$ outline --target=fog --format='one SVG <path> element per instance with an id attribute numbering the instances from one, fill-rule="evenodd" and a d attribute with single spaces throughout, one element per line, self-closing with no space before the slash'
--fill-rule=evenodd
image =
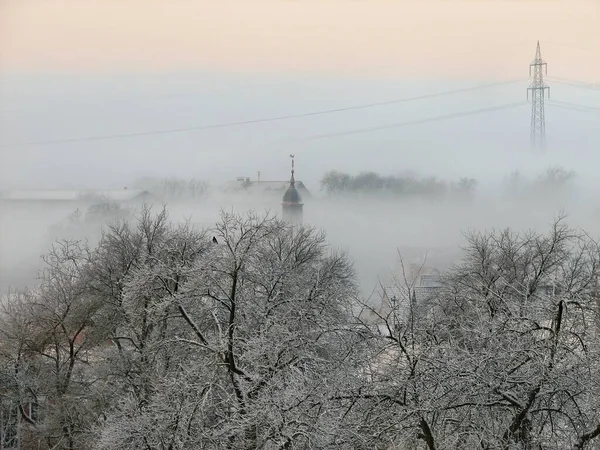
<path id="1" fill-rule="evenodd" d="M 359 194 L 327 195 L 316 189 L 313 195 L 304 198 L 304 223 L 325 231 L 332 248 L 348 252 L 355 264 L 363 295 L 368 296 L 381 285 L 389 285 L 393 276 L 400 272 L 399 252 L 406 263 L 425 264 L 443 270 L 460 259 L 460 247 L 465 241 L 465 234 L 471 230 L 486 230 L 510 227 L 516 231 L 533 230 L 545 231 L 559 214 L 565 213 L 571 226 L 583 229 L 593 236 L 600 236 L 600 209 L 594 201 L 598 196 L 585 186 L 573 184 L 561 190 L 539 191 L 532 195 L 511 196 L 501 189 L 478 192 L 469 198 L 441 197 L 422 197 L 404 198 L 387 195 Z M 40 254 L 47 250 L 53 240 L 63 238 L 88 239 L 92 245 L 96 242 L 105 223 L 82 223 L 74 227 L 67 227 L 68 217 L 79 206 L 84 213 L 86 206 L 73 203 L 39 202 L 33 203 L 7 202 L 2 205 L 0 244 L 2 249 L 1 258 L 1 288 L 30 286 L 41 263 Z M 214 186 L 204 196 L 194 202 L 170 201 L 166 203 L 171 220 L 178 222 L 188 220 L 197 227 L 210 229 L 218 220 L 221 211 L 243 213 L 251 211 L 281 215 L 280 195 L 245 192 L 223 192 Z M 155 211 L 160 210 L 165 202 L 159 200 L 153 206 Z"/>
<path id="2" fill-rule="evenodd" d="M 0 449 L 126 449 L 243 448 L 400 448 L 597 448 L 600 432 L 600 298 L 598 290 L 600 255 L 600 0 L 394 0 L 224 0 L 0 0 Z"/>
<path id="3" fill-rule="evenodd" d="M 304 222 L 325 230 L 333 247 L 348 251 L 356 266 L 365 296 L 398 269 L 397 248 L 411 260 L 419 261 L 427 254 L 428 264 L 444 268 L 459 255 L 459 247 L 469 229 L 511 228 L 542 230 L 564 209 L 570 224 L 600 235 L 598 207 L 600 181 L 598 177 L 600 138 L 598 112 L 546 107 L 547 151 L 542 153 L 528 149 L 531 105 L 375 131 L 359 131 L 376 127 L 439 117 L 523 101 L 528 83 L 524 73 L 492 79 L 390 79 L 362 74 L 342 76 L 197 72 L 150 74 L 77 75 L 65 73 L 5 74 L 0 79 L 0 189 L 121 189 L 142 177 L 203 179 L 212 186 L 210 194 L 194 204 L 168 203 L 172 220 L 188 218 L 205 227 L 217 221 L 220 209 L 280 213 L 280 198 L 220 193 L 218 187 L 240 176 L 255 178 L 260 170 L 262 180 L 286 180 L 289 176 L 289 154 L 296 154 L 297 179 L 302 180 L 314 196 L 305 200 Z M 43 251 L 61 234 L 50 230 L 78 207 L 74 205 L 35 204 L 4 204 L 0 205 L 0 287 L 31 285 Z M 421 176 L 453 181 L 465 176 L 478 180 L 476 196 L 467 202 L 454 199 L 390 198 L 383 195 L 330 197 L 320 190 L 320 180 L 329 169 L 355 174 L 370 170 L 388 176 L 413 171 Z M 538 193 L 535 198 L 505 197 L 503 190 L 507 175 L 516 170 L 532 180 L 549 167 L 559 166 L 576 174 L 568 195 L 556 198 L 554 193 Z M 332 113 L 238 125 L 232 123 L 301 114 L 442 93 L 514 79 L 519 81 L 470 91 Z M 555 83 L 551 94 L 562 101 L 595 105 L 600 101 L 600 91 Z M 161 133 L 169 130 L 222 124 L 232 125 L 208 129 Z M 91 239 L 99 234 L 96 228 L 82 233 Z M 143 135 L 118 137 L 130 133 Z"/>

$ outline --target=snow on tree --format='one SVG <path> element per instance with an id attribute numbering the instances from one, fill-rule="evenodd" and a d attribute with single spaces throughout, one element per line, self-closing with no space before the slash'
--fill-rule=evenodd
<path id="1" fill-rule="evenodd" d="M 166 224 L 165 215 L 142 217 L 138 230 L 134 232 L 127 228 L 113 228 L 100 245 L 101 253 L 111 258 L 99 263 L 98 286 L 109 286 L 107 298 L 116 305 L 115 340 L 121 342 L 119 352 L 128 355 L 124 369 L 131 370 L 132 389 L 109 418 L 100 438 L 100 448 L 286 448 L 301 444 L 324 448 L 333 444 L 342 412 L 333 396 L 337 380 L 346 378 L 345 368 L 354 363 L 352 346 L 358 336 L 351 324 L 351 311 L 358 292 L 353 270 L 346 256 L 328 250 L 323 234 L 309 228 L 294 228 L 269 216 L 224 214 L 210 236 L 216 236 L 218 244 L 213 243 L 208 234 L 196 235 L 189 229 L 176 231 Z M 114 260 L 113 243 L 115 248 L 133 250 Z M 130 268 L 127 275 L 115 275 L 119 267 Z"/>
<path id="2" fill-rule="evenodd" d="M 398 300 L 379 308 L 359 299 L 355 273 L 347 256 L 328 247 L 324 234 L 309 227 L 293 227 L 271 216 L 223 214 L 213 230 L 197 230 L 188 222 L 173 224 L 165 212 L 142 208 L 134 221 L 122 218 L 108 226 L 95 249 L 80 242 L 59 241 L 46 256 L 38 287 L 9 295 L 0 309 L 0 405 L 4 438 L 20 440 L 21 448 L 68 449 L 352 449 L 591 449 L 600 435 L 600 323 L 598 285 L 600 247 L 587 234 L 569 229 L 559 217 L 548 234 L 497 231 L 468 234 L 462 260 L 442 277 L 440 286 L 419 289 L 408 271 L 398 276 Z"/>
<path id="3" fill-rule="evenodd" d="M 379 439 L 407 443 L 422 440 L 430 450 L 437 448 L 504 448 L 509 449 L 550 448 L 586 448 L 600 433 L 600 397 L 597 393 L 600 386 L 598 308 L 598 268 L 600 257 L 599 245 L 583 233 L 569 229 L 561 218 L 553 224 L 549 235 L 533 233 L 516 234 L 510 231 L 469 234 L 463 261 L 447 274 L 443 288 L 434 290 L 423 308 L 411 308 L 408 321 L 396 320 L 404 315 L 397 309 L 380 318 L 384 326 L 380 338 L 382 351 L 387 351 L 388 359 L 376 375 L 370 389 L 389 395 L 389 402 L 373 404 L 373 414 L 378 416 L 379 426 L 373 424 Z"/>
<path id="4" fill-rule="evenodd" d="M 84 269 L 89 257 L 89 250 L 78 242 L 62 241 L 56 243 L 48 254 L 44 256 L 45 268 L 41 271 L 39 286 L 35 289 L 11 295 L 3 305 L 0 320 L 4 368 L 11 371 L 3 373 L 7 380 L 5 395 L 18 407 L 19 419 L 26 431 L 21 435 L 21 448 L 46 444 L 49 448 L 60 449 L 83 448 L 86 439 L 102 411 L 103 384 L 95 379 L 95 374 L 90 364 L 95 347 L 102 341 L 101 328 L 95 326 L 102 305 L 87 293 Z"/>

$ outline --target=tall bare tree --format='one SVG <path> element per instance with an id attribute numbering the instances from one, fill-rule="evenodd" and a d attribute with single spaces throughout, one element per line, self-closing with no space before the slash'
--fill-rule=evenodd
<path id="1" fill-rule="evenodd" d="M 70 449 L 81 448 L 102 410 L 101 387 L 89 365 L 94 350 L 102 340 L 101 328 L 95 327 L 102 305 L 86 293 L 87 282 L 84 271 L 89 257 L 88 247 L 76 242 L 62 241 L 55 244 L 50 252 L 44 256 L 45 267 L 40 274 L 40 282 L 37 288 L 23 293 L 11 295 L 3 305 L 0 328 L 3 339 L 3 354 L 12 370 L 10 395 L 14 404 L 18 405 L 20 421 L 26 429 L 22 434 L 22 438 L 44 443 L 51 449 Z"/>
<path id="2" fill-rule="evenodd" d="M 157 335 L 149 352 L 153 359 L 138 370 L 148 373 L 141 402 L 125 402 L 109 420 L 102 434 L 101 444 L 107 448 L 215 448 L 275 448 L 327 446 L 336 440 L 336 410 L 328 405 L 335 379 L 352 360 L 352 343 L 357 338 L 351 324 L 351 308 L 357 296 L 354 273 L 346 256 L 329 251 L 323 234 L 308 228 L 294 228 L 269 216 L 224 214 L 212 233 L 217 243 L 201 238 L 196 246 L 187 234 L 177 248 L 196 249 L 196 258 L 180 264 L 170 259 L 165 260 L 153 251 L 152 263 L 136 266 L 121 288 L 109 289 L 117 294 L 114 301 L 119 307 L 130 310 L 134 298 L 141 315 L 135 321 L 126 312 L 121 325 L 137 335 L 122 339 L 123 346 L 139 352 L 144 326 L 152 325 Z M 124 245 L 122 239 L 130 233 L 119 232 L 118 248 L 146 249 L 139 239 Z M 173 233 L 160 216 L 151 220 L 166 237 Z M 138 256 L 125 261 L 140 261 Z M 169 238 L 161 238 L 165 242 L 174 242 Z"/>
<path id="3" fill-rule="evenodd" d="M 394 425 L 395 434 L 387 437 L 401 443 L 420 438 L 428 448 L 523 448 L 586 448 L 600 433 L 599 366 L 597 282 L 600 253 L 597 243 L 584 234 L 569 229 L 560 217 L 546 236 L 535 233 L 518 234 L 508 231 L 470 234 L 462 263 L 448 273 L 444 287 L 421 299 L 418 307 L 412 302 L 407 316 L 400 305 L 382 317 L 382 349 L 387 350 L 388 360 L 375 378 L 372 388 L 380 384 L 396 407 L 391 417 L 399 419 Z"/>

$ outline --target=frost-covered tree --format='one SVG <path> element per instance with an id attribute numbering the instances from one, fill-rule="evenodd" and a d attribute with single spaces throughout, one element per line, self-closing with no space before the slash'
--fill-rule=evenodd
<path id="1" fill-rule="evenodd" d="M 102 340 L 102 327 L 97 327 L 102 305 L 87 293 L 87 286 L 84 269 L 88 261 L 89 253 L 86 247 L 76 242 L 62 241 L 56 243 L 50 252 L 44 256 L 45 267 L 40 274 L 40 284 L 34 289 L 10 295 L 2 305 L 0 317 L 0 334 L 2 338 L 3 384 L 2 401 L 11 403 L 18 411 L 18 422 L 22 425 L 20 434 L 21 448 L 40 448 L 67 449 L 84 448 L 90 432 L 102 411 L 102 383 L 98 381 L 90 363 L 94 360 L 93 353 Z"/>
<path id="2" fill-rule="evenodd" d="M 411 300 L 408 313 L 400 305 L 381 317 L 381 347 L 386 356 L 371 388 L 385 392 L 391 399 L 378 412 L 386 439 L 404 442 L 420 439 L 430 448 L 479 448 L 534 449 L 588 448 L 600 434 L 600 368 L 598 364 L 600 353 L 597 279 L 600 256 L 598 244 L 585 235 L 569 229 L 560 218 L 546 236 L 535 233 L 516 234 L 510 231 L 470 234 L 462 263 L 450 271 L 443 287 L 420 299 Z"/>
<path id="3" fill-rule="evenodd" d="M 119 354 L 126 354 L 123 370 L 133 382 L 123 386 L 123 399 L 111 413 L 100 435 L 100 448 L 306 448 L 335 446 L 343 411 L 336 391 L 352 365 L 357 366 L 352 348 L 358 337 L 351 321 L 351 309 L 356 297 L 356 284 L 352 267 L 345 256 L 328 250 L 324 235 L 308 228 L 294 229 L 275 218 L 252 215 L 244 217 L 224 213 L 209 239 L 168 225 L 164 215 L 142 217 L 135 232 L 124 226 L 107 233 L 100 249 L 107 259 L 98 258 L 98 288 L 115 306 L 115 337 Z"/>
<path id="4" fill-rule="evenodd" d="M 155 215 L 149 208 L 143 208 L 135 221 L 120 220 L 108 226 L 92 256 L 93 263 L 86 269 L 89 279 L 88 290 L 104 306 L 102 311 L 111 345 L 106 350 L 110 371 L 105 375 L 114 380 L 116 391 L 133 395 L 136 404 L 140 407 L 148 403 L 153 393 L 156 378 L 167 373 L 173 355 L 168 347 L 168 340 L 176 330 L 179 314 L 174 308 L 173 301 L 191 266 L 207 249 L 208 242 L 203 233 L 193 230 L 189 224 L 174 225 L 169 222 L 166 209 Z"/>
<path id="5" fill-rule="evenodd" d="M 165 210 L 154 212 L 144 207 L 133 221 L 123 218 L 107 227 L 95 249 L 74 241 L 58 242 L 46 256 L 38 287 L 8 296 L 0 309 L 0 403 L 4 438 L 20 437 L 22 448 L 57 449 L 361 449 L 592 449 L 600 438 L 600 307 L 598 291 L 599 245 L 584 233 L 569 229 L 560 218 L 547 234 L 498 231 L 468 234 L 462 260 L 445 275 L 440 287 L 420 288 L 408 272 L 399 276 L 397 297 L 379 308 L 365 301 L 360 312 L 354 271 L 346 256 L 329 248 L 323 234 L 309 227 L 294 227 L 271 216 L 224 214 L 211 230 L 197 230 L 188 223 L 171 223 Z"/>

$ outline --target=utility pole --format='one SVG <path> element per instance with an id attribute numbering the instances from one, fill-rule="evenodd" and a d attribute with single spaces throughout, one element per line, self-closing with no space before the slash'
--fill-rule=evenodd
<path id="1" fill-rule="evenodd" d="M 539 40 L 537 45 L 535 58 L 530 65 L 529 74 L 531 78 L 533 67 L 533 80 L 527 90 L 527 97 L 529 100 L 529 91 L 531 91 L 532 103 L 530 144 L 532 149 L 537 150 L 545 150 L 546 143 L 545 128 L 545 114 L 544 109 L 545 93 L 548 89 L 548 99 L 550 96 L 549 87 L 545 85 L 543 78 L 544 69 L 547 75 L 547 64 L 542 60 Z"/>

